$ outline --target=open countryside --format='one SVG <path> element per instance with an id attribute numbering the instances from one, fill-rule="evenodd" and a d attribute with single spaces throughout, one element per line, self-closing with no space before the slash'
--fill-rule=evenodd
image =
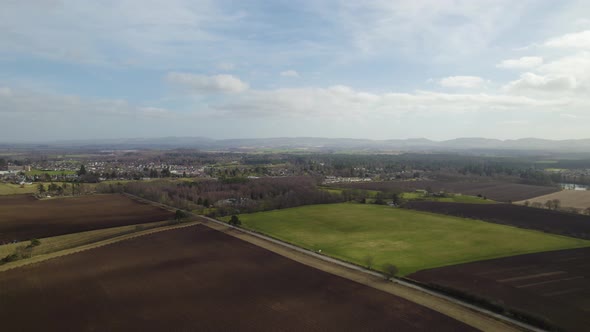
<path id="1" fill-rule="evenodd" d="M 271 330 L 294 331 L 356 330 L 389 331 L 394 327 L 399 330 L 476 331 L 471 327 L 434 311 L 408 301 L 357 283 L 306 266 L 204 226 L 197 225 L 178 230 L 160 232 L 0 273 L 0 284 L 9 286 L 0 288 L 0 320 L 22 330 L 60 330 L 67 319 L 68 329 L 79 331 L 98 327 L 102 330 L 146 330 L 173 331 L 181 330 L 250 331 Z M 76 308 L 76 315 L 72 314 L 71 308 Z M 31 319 L 31 313 L 35 313 L 35 319 Z"/>
<path id="2" fill-rule="evenodd" d="M 26 241 L 36 238 L 48 237 L 98 229 L 168 220 L 173 218 L 174 214 L 170 211 L 139 202 L 123 195 L 98 195 L 38 200 L 32 196 L 20 195 L 0 196 L 0 242 Z"/>
<path id="3" fill-rule="evenodd" d="M 512 308 L 552 327 L 558 327 L 566 331 L 587 331 L 590 324 L 590 264 L 590 248 L 581 248 L 524 255 L 488 260 L 421 271 L 408 277 L 435 287 L 454 291 L 469 297 L 480 299 L 505 308 Z"/>
<path id="4" fill-rule="evenodd" d="M 434 213 L 482 220 L 490 222 L 550 233 L 586 239 L 590 239 L 590 216 L 586 215 L 567 213 L 559 211 L 540 208 L 525 207 L 512 204 L 472 204 L 452 203 L 430 202 L 421 202 L 418 201 L 406 203 L 406 207 L 412 209 Z"/>
<path id="5" fill-rule="evenodd" d="M 239 217 L 245 227 L 318 252 L 363 266 L 369 265 L 378 271 L 385 264 L 396 264 L 402 276 L 424 269 L 485 259 L 543 251 L 590 246 L 590 241 L 565 237 L 474 220 L 376 205 L 344 203 L 340 204 L 318 205 L 241 215 Z"/>
<path id="6" fill-rule="evenodd" d="M 540 196 L 517 202 L 515 203 L 524 205 L 527 204 L 531 205 L 536 203 L 541 205 L 541 207 L 545 207 L 545 204 L 549 201 L 558 200 L 561 208 L 572 208 L 576 211 L 571 212 L 583 212 L 590 215 L 590 190 L 564 190 L 546 195 Z"/>

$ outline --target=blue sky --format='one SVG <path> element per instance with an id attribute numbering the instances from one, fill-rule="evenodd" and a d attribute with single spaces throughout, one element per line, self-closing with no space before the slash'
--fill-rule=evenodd
<path id="1" fill-rule="evenodd" d="M 114 0 L 110 1 L 6 0 L 0 13 L 0 112 L 0 141 L 8 141 L 177 136 L 203 136 L 218 138 L 297 136 L 342 137 L 384 139 L 424 137 L 437 140 L 475 136 L 505 139 L 527 137 L 561 139 L 590 137 L 590 3 L 586 1 L 460 1 L 456 0 L 372 1 L 182 1 Z"/>

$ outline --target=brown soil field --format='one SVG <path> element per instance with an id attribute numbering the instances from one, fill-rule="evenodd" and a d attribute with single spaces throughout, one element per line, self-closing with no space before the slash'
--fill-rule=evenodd
<path id="1" fill-rule="evenodd" d="M 421 271 L 408 277 L 426 284 L 433 284 L 457 290 L 527 313 L 546 320 L 550 323 L 566 331 L 587 331 L 590 324 L 590 248 L 585 248 L 523 255 L 444 267 Z"/>
<path id="2" fill-rule="evenodd" d="M 583 210 L 589 208 L 590 208 L 590 191 L 586 190 L 585 191 L 575 190 L 564 190 L 546 195 L 545 195 L 528 199 L 529 203 L 537 202 L 543 204 L 549 200 L 557 199 L 560 200 L 561 207 L 571 207 Z M 515 203 L 519 204 L 523 204 L 527 200 L 523 200 Z"/>
<path id="3" fill-rule="evenodd" d="M 413 201 L 406 203 L 406 207 L 417 210 L 480 220 L 530 229 L 556 234 L 586 239 L 590 239 L 590 216 L 560 212 L 551 210 L 541 209 L 509 204 L 475 204 L 436 202 Z"/>
<path id="4" fill-rule="evenodd" d="M 21 195 L 13 196 L 0 196 L 0 243 L 15 241 L 25 241 L 35 238 L 41 238 L 99 229 L 145 223 L 166 220 L 172 218 L 174 214 L 169 211 L 136 201 L 122 195 L 99 195 L 38 200 L 31 196 Z"/>
<path id="5" fill-rule="evenodd" d="M 260 331 L 264 330 L 299 331 L 361 330 L 382 331 L 473 331 L 471 327 L 424 307 L 358 283 L 311 268 L 202 225 L 182 229 L 160 232 L 0 273 L 0 286 L 0 321 L 7 330 L 90 331 L 118 331 L 141 330 L 176 331 Z"/>
<path id="6" fill-rule="evenodd" d="M 481 195 L 493 200 L 503 202 L 516 201 L 523 200 L 555 192 L 559 190 L 559 188 L 503 182 L 488 182 L 432 181 L 421 180 L 417 181 L 401 181 L 373 182 L 342 184 L 336 184 L 335 187 L 341 187 L 371 190 L 402 192 L 414 191 L 419 189 L 423 190 L 429 188 L 434 192 L 443 191 L 452 193 L 477 196 Z"/>

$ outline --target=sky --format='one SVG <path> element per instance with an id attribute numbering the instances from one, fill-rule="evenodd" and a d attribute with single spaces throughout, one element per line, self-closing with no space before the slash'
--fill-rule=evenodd
<path id="1" fill-rule="evenodd" d="M 246 0 L 240 1 L 210 0 L 1 0 L 0 23 L 0 142 L 41 141 L 84 139 L 188 136 L 217 138 L 312 137 L 337 137 L 383 139 L 423 138 L 439 140 L 467 137 L 510 139 L 529 137 L 560 139 L 590 138 L 590 0 L 558 0 L 477 0 L 379 0 L 357 1 L 331 0 Z"/>

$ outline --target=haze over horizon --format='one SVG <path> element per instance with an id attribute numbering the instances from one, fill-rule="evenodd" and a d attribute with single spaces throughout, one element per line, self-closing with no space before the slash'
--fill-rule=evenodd
<path id="1" fill-rule="evenodd" d="M 117 1 L 45 1 L 29 0 L 3 3 L 0 20 L 0 142 L 87 139 L 186 136 L 224 138 L 307 137 L 387 139 L 426 138 L 439 141 L 462 137 L 572 139 L 588 138 L 590 92 L 590 2 L 580 0 L 482 1 L 368 1 L 361 3 L 339 0 L 317 1 L 186 1 L 148 2 L 135 0 Z"/>

